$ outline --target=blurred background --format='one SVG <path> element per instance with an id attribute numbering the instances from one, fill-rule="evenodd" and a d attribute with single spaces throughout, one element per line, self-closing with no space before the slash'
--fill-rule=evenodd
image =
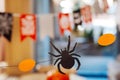
<path id="1" fill-rule="evenodd" d="M 72 70 L 68 71 L 68 75 L 70 80 L 120 80 L 120 37 L 119 39 L 120 33 L 120 0 L 0 0 L 0 13 L 4 13 L 2 14 L 8 13 L 12 14 L 11 32 L 11 40 L 9 41 L 2 31 L 2 28 L 0 28 L 0 80 L 68 80 L 66 79 L 54 79 L 48 79 L 49 72 L 53 72 L 52 71 L 54 67 L 53 64 L 55 60 L 54 57 L 49 55 L 48 52 L 52 52 L 57 55 L 58 54 L 52 47 L 49 43 L 49 41 L 51 41 L 55 44 L 58 49 L 63 49 L 68 46 L 67 45 L 68 37 L 70 34 L 71 38 L 71 48 L 70 46 L 71 50 L 76 42 L 78 42 L 77 46 L 74 52 L 77 54 L 81 55 L 81 58 L 77 58 L 81 61 L 81 65 L 80 69 L 76 71 Z M 35 16 L 35 22 L 36 20 L 35 27 L 35 35 L 36 37 L 34 41 L 31 37 L 27 37 L 23 40 L 21 42 L 21 36 L 23 37 L 21 34 L 21 26 L 22 22 L 20 22 L 21 16 L 22 14 L 28 15 L 26 14 L 31 14 Z M 36 65 L 34 69 L 32 71 L 28 72 L 23 72 L 19 71 L 17 67 L 14 67 L 14 65 L 18 65 L 20 61 L 24 60 L 25 59 L 33 59 L 36 61 Z M 101 46 L 98 44 L 98 40 L 101 35 L 106 34 L 106 33 L 110 33 L 116 36 L 116 39 L 114 43 L 108 46 Z M 5 22 L 0 15 L 0 27 L 3 22 Z M 30 23 L 26 23 L 27 26 Z M 9 17 L 8 19 L 5 20 L 9 20 Z M 75 67 L 77 64 L 76 62 Z"/>

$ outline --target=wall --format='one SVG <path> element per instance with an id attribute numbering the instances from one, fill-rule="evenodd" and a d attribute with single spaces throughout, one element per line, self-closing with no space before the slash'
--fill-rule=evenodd
<path id="1" fill-rule="evenodd" d="M 20 30 L 19 19 L 19 15 L 17 16 L 18 15 L 14 16 L 13 29 L 12 37 L 12 41 L 10 42 L 8 42 L 8 41 L 4 39 L 5 47 L 5 52 L 6 58 L 5 58 L 8 63 L 9 66 L 16 65 L 22 60 L 29 58 L 33 58 L 34 56 L 33 57 L 34 53 L 34 45 L 33 47 L 34 43 L 33 40 L 29 38 L 25 39 L 22 43 L 20 40 Z M 6 0 L 5 4 L 6 6 L 5 5 L 6 9 L 6 12 L 17 13 L 15 14 L 28 13 L 33 13 L 33 1 L 31 0 Z M 17 67 L 9 67 L 11 68 L 7 68 L 7 73 L 11 75 L 19 75 L 23 73 L 19 71 Z"/>

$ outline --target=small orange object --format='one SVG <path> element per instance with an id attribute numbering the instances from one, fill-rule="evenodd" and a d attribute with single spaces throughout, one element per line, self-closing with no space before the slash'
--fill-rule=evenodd
<path id="1" fill-rule="evenodd" d="M 23 60 L 23 61 L 19 63 L 18 68 L 20 71 L 24 72 L 31 71 L 34 67 L 36 62 L 32 59 L 25 59 L 27 60 Z"/>
<path id="2" fill-rule="evenodd" d="M 98 44 L 102 46 L 106 46 L 110 45 L 115 42 L 116 38 L 115 35 L 111 34 L 105 34 L 101 36 L 98 40 Z"/>
<path id="3" fill-rule="evenodd" d="M 61 74 L 60 72 L 56 71 L 51 71 L 47 73 L 49 74 L 48 75 L 47 80 L 70 80 L 69 77 L 69 75 L 67 74 Z"/>

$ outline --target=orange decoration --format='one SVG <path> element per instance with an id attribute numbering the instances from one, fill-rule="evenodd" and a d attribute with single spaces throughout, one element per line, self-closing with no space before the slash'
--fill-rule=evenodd
<path id="1" fill-rule="evenodd" d="M 23 60 L 23 61 L 19 63 L 18 68 L 20 71 L 25 72 L 30 71 L 34 68 L 35 64 L 35 61 L 32 59 L 25 59 L 27 60 Z"/>
<path id="2" fill-rule="evenodd" d="M 48 74 L 47 80 L 70 80 L 69 77 L 69 75 L 67 74 L 62 74 L 57 71 L 50 71 Z"/>
<path id="3" fill-rule="evenodd" d="M 105 34 L 101 36 L 98 41 L 98 44 L 102 46 L 106 46 L 111 45 L 114 41 L 115 43 L 116 37 L 112 34 Z"/>

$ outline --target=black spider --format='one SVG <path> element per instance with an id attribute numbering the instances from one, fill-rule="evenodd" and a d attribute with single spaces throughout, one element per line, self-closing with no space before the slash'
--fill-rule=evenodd
<path id="1" fill-rule="evenodd" d="M 75 64 L 75 59 L 77 62 L 78 63 L 78 66 L 76 70 L 78 70 L 81 64 L 78 58 L 77 58 L 76 57 L 80 57 L 80 55 L 77 55 L 77 54 L 73 53 L 75 49 L 77 44 L 77 42 L 75 44 L 72 50 L 69 50 L 70 49 L 70 36 L 68 36 L 68 45 L 67 45 L 67 49 L 65 48 L 64 50 L 61 49 L 60 51 L 58 48 L 56 48 L 56 46 L 52 42 L 49 43 L 53 46 L 53 47 L 59 53 L 59 55 L 56 55 L 54 54 L 55 53 L 49 52 L 50 55 L 54 56 L 54 57 L 58 57 L 58 59 L 55 61 L 54 65 L 59 61 L 58 65 L 57 66 L 58 66 L 58 69 L 60 73 L 65 74 L 64 72 L 61 71 L 61 69 L 60 69 L 60 65 L 62 65 L 62 67 L 67 69 L 71 69 L 74 65 Z M 76 57 L 75 56 L 76 56 Z"/>

